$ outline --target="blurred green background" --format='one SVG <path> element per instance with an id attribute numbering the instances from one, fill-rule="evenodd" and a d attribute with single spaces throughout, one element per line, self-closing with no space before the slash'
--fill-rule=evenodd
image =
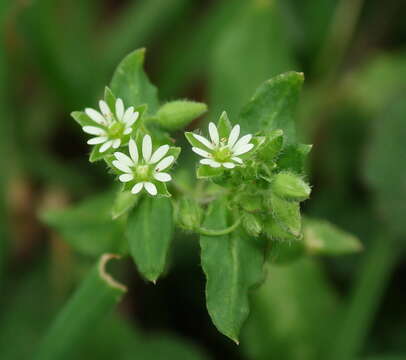
<path id="1" fill-rule="evenodd" d="M 179 233 L 171 253 L 171 263 L 167 275 L 154 286 L 141 279 L 130 262 L 113 269 L 130 289 L 116 312 L 95 327 L 65 358 L 72 359 L 204 359 L 346 360 L 350 359 L 391 360 L 406 359 L 406 260 L 406 97 L 406 2 L 401 0 L 122 0 L 2 0 L 0 4 L 1 41 L 0 52 L 0 359 L 31 359 L 36 346 L 53 319 L 95 260 L 39 221 L 41 209 L 65 207 L 108 187 L 111 179 L 102 166 L 87 164 L 88 148 L 80 129 L 68 115 L 72 111 L 95 105 L 119 61 L 129 52 L 140 47 L 147 47 L 146 69 L 151 79 L 158 87 L 161 101 L 184 97 L 208 103 L 210 120 L 226 110 L 233 118 L 259 84 L 274 75 L 289 70 L 303 71 L 306 79 L 297 118 L 301 141 L 314 144 L 308 168 L 309 179 L 313 186 L 312 198 L 305 203 L 304 213 L 327 219 L 360 238 L 364 246 L 364 252 L 334 258 L 314 257 L 283 265 L 270 265 L 267 282 L 252 297 L 252 314 L 243 331 L 241 343 L 238 347 L 215 330 L 205 309 L 203 276 L 199 264 L 197 240 Z"/>

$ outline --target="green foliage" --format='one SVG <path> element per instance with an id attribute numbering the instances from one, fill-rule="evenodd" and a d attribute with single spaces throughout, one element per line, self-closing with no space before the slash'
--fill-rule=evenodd
<path id="1" fill-rule="evenodd" d="M 126 229 L 126 234 L 131 254 L 140 272 L 146 279 L 155 283 L 159 276 L 161 275 L 165 268 L 169 246 L 172 239 L 173 225 L 172 212 L 172 208 L 170 200 L 163 198 L 154 199 L 147 197 L 141 200 L 140 204 L 129 213 Z"/>
<path id="2" fill-rule="evenodd" d="M 107 313 L 111 311 L 121 298 L 126 291 L 126 287 L 115 281 L 106 271 L 106 265 L 108 261 L 117 256 L 111 255 L 103 255 L 85 279 L 74 295 L 64 307 L 48 331 L 33 358 L 37 360 L 54 359 L 59 358 L 68 351 L 75 347 L 78 341 L 97 325 L 99 321 L 105 317 Z"/>
<path id="3" fill-rule="evenodd" d="M 110 87 L 112 91 L 117 97 L 122 98 L 126 106 L 135 106 L 143 104 L 148 104 L 148 112 L 153 113 L 158 110 L 158 100 L 156 87 L 152 85 L 143 70 L 143 67 L 145 55 L 145 49 L 139 49 L 126 56 L 118 66 L 112 78 Z"/>
<path id="4" fill-rule="evenodd" d="M 115 196 L 114 191 L 100 194 L 88 199 L 77 205 L 66 209 L 50 210 L 43 211 L 40 216 L 42 221 L 57 231 L 63 238 L 67 242 L 77 251 L 86 255 L 97 256 L 107 252 L 121 253 L 123 254 L 128 252 L 124 234 L 124 227 L 122 221 L 112 221 L 111 209 Z"/>
<path id="5" fill-rule="evenodd" d="M 238 343 L 240 330 L 249 313 L 248 295 L 251 288 L 256 285 L 263 279 L 264 249 L 264 244 L 261 239 L 249 237 L 243 231 L 239 230 L 230 234 L 216 237 L 204 236 L 200 237 L 202 267 L 206 277 L 206 298 L 208 310 L 213 322 L 219 331 Z M 207 228 L 221 229 L 227 226 L 227 215 L 225 205 L 221 200 L 213 203 L 206 217 L 204 224 Z"/>

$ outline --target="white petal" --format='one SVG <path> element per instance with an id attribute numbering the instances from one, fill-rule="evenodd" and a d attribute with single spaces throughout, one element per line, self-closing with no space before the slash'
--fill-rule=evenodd
<path id="1" fill-rule="evenodd" d="M 119 180 L 122 182 L 128 182 L 132 180 L 133 180 L 134 176 L 131 174 L 123 174 L 119 176 Z"/>
<path id="2" fill-rule="evenodd" d="M 251 150 L 254 146 L 254 144 L 244 144 L 244 145 L 237 147 L 236 146 L 233 150 L 233 155 L 236 156 L 241 155 Z"/>
<path id="3" fill-rule="evenodd" d="M 85 111 L 86 114 L 94 121 L 100 124 L 105 124 L 105 119 L 102 114 L 95 110 L 91 108 L 86 108 Z"/>
<path id="4" fill-rule="evenodd" d="M 202 136 L 201 136 L 197 134 L 193 134 L 193 137 L 205 146 L 209 148 L 210 149 L 214 149 L 214 145 L 208 140 Z"/>
<path id="5" fill-rule="evenodd" d="M 150 163 L 153 164 L 157 162 L 163 158 L 165 156 L 169 149 L 169 145 L 162 145 L 154 152 L 150 160 Z"/>
<path id="6" fill-rule="evenodd" d="M 146 190 L 149 194 L 154 196 L 155 195 L 157 194 L 157 189 L 155 185 L 153 183 L 149 182 L 145 182 L 143 183 Z"/>
<path id="7" fill-rule="evenodd" d="M 223 167 L 231 169 L 235 167 L 236 165 L 234 163 L 228 162 L 224 162 L 226 163 L 222 163 Z"/>
<path id="8" fill-rule="evenodd" d="M 99 152 L 102 153 L 108 150 L 111 146 L 113 142 L 114 141 L 110 140 L 106 142 L 100 147 Z"/>
<path id="9" fill-rule="evenodd" d="M 130 107 L 125 111 L 122 121 L 125 123 L 129 122 L 128 121 L 132 116 L 134 108 L 132 105 L 131 107 Z"/>
<path id="10" fill-rule="evenodd" d="M 132 132 L 132 128 L 131 127 L 127 127 L 124 131 L 124 135 L 127 135 L 131 133 Z"/>
<path id="11" fill-rule="evenodd" d="M 220 144 L 219 143 L 219 134 L 216 125 L 212 122 L 210 122 L 209 125 L 209 132 L 212 142 L 216 145 Z"/>
<path id="12" fill-rule="evenodd" d="M 235 125 L 232 129 L 229 136 L 228 143 L 229 147 L 232 148 L 237 140 L 239 136 L 240 132 L 240 125 Z"/>
<path id="13" fill-rule="evenodd" d="M 93 145 L 99 144 L 104 142 L 109 138 L 105 137 L 95 137 L 90 139 L 86 142 L 88 143 L 86 144 Z"/>
<path id="14" fill-rule="evenodd" d="M 243 162 L 242 159 L 241 159 L 238 157 L 233 157 L 230 159 L 240 164 L 244 163 Z"/>
<path id="15" fill-rule="evenodd" d="M 134 195 L 135 194 L 139 193 L 142 189 L 144 185 L 145 184 L 141 182 L 136 184 L 132 187 L 131 191 Z"/>
<path id="16" fill-rule="evenodd" d="M 129 152 L 132 159 L 135 164 L 137 164 L 139 158 L 138 151 L 136 143 L 133 139 L 130 139 L 129 144 Z"/>
<path id="17" fill-rule="evenodd" d="M 142 147 L 142 151 L 143 157 L 146 162 L 149 162 L 151 156 L 152 148 L 152 143 L 150 135 L 145 135 L 143 139 Z"/>
<path id="18" fill-rule="evenodd" d="M 237 141 L 237 143 L 235 143 L 234 148 L 235 149 L 241 146 L 249 143 L 252 138 L 252 135 L 250 134 L 248 134 L 244 136 Z"/>
<path id="19" fill-rule="evenodd" d="M 124 105 L 122 99 L 118 98 L 116 101 L 115 108 L 116 116 L 119 121 L 121 121 L 124 114 Z"/>
<path id="20" fill-rule="evenodd" d="M 167 157 L 166 157 L 158 163 L 156 167 L 155 166 L 155 171 L 158 172 L 159 172 L 167 168 L 171 165 L 175 158 L 173 157 L 175 156 L 169 156 Z"/>
<path id="21" fill-rule="evenodd" d="M 114 166 L 121 171 L 123 171 L 125 173 L 131 173 L 131 170 L 129 166 L 128 166 L 124 163 L 118 160 L 115 160 L 112 162 L 113 166 Z"/>
<path id="22" fill-rule="evenodd" d="M 94 126 L 85 126 L 82 128 L 84 132 L 93 135 L 105 135 L 106 131 L 101 128 Z"/>
<path id="23" fill-rule="evenodd" d="M 105 116 L 109 116 L 111 113 L 111 111 L 108 105 L 104 100 L 100 100 L 99 102 L 99 106 L 102 114 Z"/>
<path id="24" fill-rule="evenodd" d="M 221 164 L 217 162 L 212 159 L 202 159 L 201 158 L 200 163 L 204 165 L 208 165 L 212 167 L 217 168 L 221 166 Z"/>
<path id="25" fill-rule="evenodd" d="M 121 142 L 121 139 L 115 139 L 113 142 L 112 146 L 115 150 L 116 149 L 120 146 Z"/>
<path id="26" fill-rule="evenodd" d="M 134 112 L 130 118 L 126 121 L 126 126 L 129 127 L 133 125 L 136 121 L 138 119 L 139 113 L 140 112 Z"/>
<path id="27" fill-rule="evenodd" d="M 161 182 L 168 182 L 172 179 L 170 174 L 166 173 L 159 172 L 159 173 L 154 174 L 154 178 L 157 180 Z"/>
<path id="28" fill-rule="evenodd" d="M 131 158 L 129 157 L 125 154 L 121 152 L 115 152 L 114 155 L 118 161 L 126 165 L 127 166 L 133 166 L 134 164 Z"/>
<path id="29" fill-rule="evenodd" d="M 206 151 L 196 147 L 192 147 L 192 151 L 193 151 L 197 154 L 203 157 L 210 158 L 211 156 L 211 154 Z"/>

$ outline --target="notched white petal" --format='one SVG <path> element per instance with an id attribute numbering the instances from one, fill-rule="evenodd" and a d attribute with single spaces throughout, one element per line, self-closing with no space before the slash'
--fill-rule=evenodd
<path id="1" fill-rule="evenodd" d="M 89 139 L 87 142 L 87 144 L 91 145 L 95 145 L 100 144 L 106 141 L 107 139 L 107 137 L 96 137 Z"/>
<path id="2" fill-rule="evenodd" d="M 222 165 L 221 164 L 211 159 L 204 159 L 200 160 L 200 163 L 204 165 L 207 165 L 214 168 L 218 168 Z"/>
<path id="3" fill-rule="evenodd" d="M 99 152 L 102 153 L 108 150 L 112 145 L 113 142 L 114 141 L 110 140 L 106 142 L 100 147 Z"/>
<path id="4" fill-rule="evenodd" d="M 94 126 L 85 126 L 82 128 L 84 132 L 89 134 L 92 135 L 105 135 L 106 133 L 104 129 Z"/>
<path id="5" fill-rule="evenodd" d="M 239 147 L 249 143 L 251 140 L 252 139 L 252 135 L 251 134 L 247 134 L 240 138 L 235 144 L 233 149 L 235 149 L 239 148 Z"/>
<path id="6" fill-rule="evenodd" d="M 204 137 L 200 135 L 196 134 L 193 133 L 193 137 L 197 140 L 202 144 L 208 148 L 210 149 L 214 149 L 214 145 L 207 139 Z"/>
<path id="7" fill-rule="evenodd" d="M 233 147 L 237 140 L 239 136 L 240 132 L 240 125 L 236 124 L 232 129 L 229 136 L 228 142 L 228 146 L 231 148 Z"/>
<path id="8" fill-rule="evenodd" d="M 222 163 L 222 166 L 226 168 L 231 169 L 235 167 L 236 165 L 234 163 L 228 162 L 224 162 L 226 163 Z"/>
<path id="9" fill-rule="evenodd" d="M 157 193 L 157 189 L 155 185 L 153 183 L 149 182 L 144 182 L 144 186 L 146 190 L 150 195 L 155 196 Z"/>
<path id="10" fill-rule="evenodd" d="M 240 164 L 244 163 L 243 162 L 241 158 L 237 157 L 233 157 L 230 159 Z"/>
<path id="11" fill-rule="evenodd" d="M 209 134 L 212 141 L 215 145 L 218 145 L 219 143 L 219 135 L 218 130 L 216 126 L 213 122 L 210 122 L 209 125 Z"/>
<path id="12" fill-rule="evenodd" d="M 139 193 L 142 189 L 144 185 L 145 184 L 141 182 L 136 184 L 132 187 L 131 192 L 131 193 L 135 194 Z"/>
<path id="13" fill-rule="evenodd" d="M 97 123 L 101 124 L 105 124 L 105 119 L 102 114 L 95 110 L 91 108 L 86 108 L 85 111 L 86 115 L 90 117 L 91 119 Z"/>
<path id="14" fill-rule="evenodd" d="M 211 158 L 212 155 L 208 152 L 199 148 L 195 147 L 192 147 L 192 151 L 201 156 L 207 158 Z"/>
<path id="15" fill-rule="evenodd" d="M 109 116 L 111 113 L 111 111 L 108 105 L 104 100 L 100 100 L 99 103 L 99 107 L 101 111 L 101 113 L 105 116 Z"/>
<path id="16" fill-rule="evenodd" d="M 242 145 L 233 149 L 233 155 L 237 156 L 246 153 L 251 150 L 254 146 L 253 144 L 245 144 L 243 145 Z"/>
<path id="17" fill-rule="evenodd" d="M 119 161 L 127 166 L 132 166 L 134 164 L 131 158 L 129 157 L 125 154 L 121 152 L 115 152 L 114 155 L 118 161 Z"/>
<path id="18" fill-rule="evenodd" d="M 134 179 L 134 176 L 131 174 L 123 174 L 119 176 L 119 180 L 122 182 L 128 182 Z"/>
<path id="19" fill-rule="evenodd" d="M 115 150 L 116 149 L 120 146 L 121 142 L 121 139 L 115 139 L 112 144 L 112 146 Z"/>
<path id="20" fill-rule="evenodd" d="M 150 135 L 145 135 L 143 139 L 142 147 L 142 151 L 143 157 L 146 162 L 150 162 L 149 161 L 151 157 L 152 147 L 152 141 Z"/>
<path id="21" fill-rule="evenodd" d="M 155 170 L 157 172 L 159 172 L 166 169 L 167 168 L 172 164 L 175 158 L 171 154 L 171 156 L 166 157 L 162 160 L 156 165 Z"/>
<path id="22" fill-rule="evenodd" d="M 162 145 L 154 152 L 150 160 L 150 163 L 153 164 L 161 160 L 166 154 L 169 150 L 169 145 Z"/>
<path id="23" fill-rule="evenodd" d="M 128 108 L 125 112 L 123 118 L 123 122 L 127 123 L 131 118 L 133 113 L 134 107 L 132 106 Z"/>
<path id="24" fill-rule="evenodd" d="M 115 107 L 116 115 L 117 119 L 120 121 L 122 120 L 124 113 L 124 105 L 122 99 L 118 98 L 116 101 Z"/>
<path id="25" fill-rule="evenodd" d="M 170 174 L 166 173 L 158 172 L 160 173 L 155 173 L 154 176 L 155 179 L 161 182 L 168 182 L 172 179 Z"/>
<path id="26" fill-rule="evenodd" d="M 124 131 L 124 135 L 128 135 L 132 132 L 132 128 L 131 127 L 127 127 Z"/>
<path id="27" fill-rule="evenodd" d="M 137 164 L 139 158 L 138 151 L 136 143 L 133 139 L 130 139 L 129 144 L 129 152 L 131 157 L 135 164 Z"/>
<path id="28" fill-rule="evenodd" d="M 130 167 L 123 162 L 118 160 L 114 160 L 112 163 L 117 169 L 125 173 L 131 173 L 131 171 Z"/>

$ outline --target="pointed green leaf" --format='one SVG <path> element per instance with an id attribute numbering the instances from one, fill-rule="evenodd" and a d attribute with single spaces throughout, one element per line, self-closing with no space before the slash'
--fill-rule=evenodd
<path id="1" fill-rule="evenodd" d="M 238 123 L 241 125 L 243 132 L 254 133 L 263 130 L 273 130 L 282 129 L 285 135 L 284 139 L 286 143 L 291 143 L 295 141 L 296 137 L 294 115 L 300 92 L 304 78 L 302 73 L 292 72 L 288 72 L 277 76 L 267 81 L 257 89 L 254 95 L 242 111 Z"/>
<path id="2" fill-rule="evenodd" d="M 262 280 L 263 276 L 264 250 L 264 243 L 258 238 L 251 238 L 241 231 L 237 230 L 231 234 L 216 237 L 200 236 L 202 266 L 206 277 L 206 295 L 207 307 L 212 320 L 218 330 L 238 344 L 240 330 L 249 313 L 249 301 L 248 296 L 251 288 Z M 221 229 L 228 226 L 226 208 L 222 201 L 216 201 L 211 208 L 204 223 L 204 228 L 215 229 Z"/>
<path id="3" fill-rule="evenodd" d="M 158 101 L 157 90 L 150 82 L 146 74 L 144 73 L 143 66 L 145 54 L 145 49 L 139 49 L 126 56 L 118 66 L 113 76 L 110 88 L 117 98 L 121 98 L 123 100 L 126 107 L 135 106 L 142 104 L 147 104 L 149 112 L 154 113 L 158 110 Z"/>
<path id="4" fill-rule="evenodd" d="M 300 174 L 304 172 L 306 158 L 312 148 L 312 145 L 302 144 L 293 144 L 286 147 L 285 148 L 278 159 L 278 168 L 286 170 L 290 170 Z"/>
<path id="5" fill-rule="evenodd" d="M 141 196 L 132 194 L 130 191 L 124 191 L 120 190 L 117 194 L 115 199 L 111 213 L 112 219 L 116 219 L 128 212 L 130 209 L 136 205 L 140 198 L 140 197 Z"/>
<path id="6" fill-rule="evenodd" d="M 359 239 L 351 234 L 324 220 L 318 219 L 312 219 L 306 218 L 303 223 L 304 241 L 306 249 L 310 254 L 340 255 L 357 252 L 362 250 L 362 245 Z"/>
<path id="7" fill-rule="evenodd" d="M 220 176 L 221 175 L 224 173 L 224 169 L 222 167 L 218 168 L 214 168 L 210 166 L 206 165 L 199 165 L 197 169 L 196 176 L 198 179 L 202 179 Z"/>
<path id="8" fill-rule="evenodd" d="M 131 254 L 138 269 L 143 276 L 154 283 L 162 273 L 164 271 L 169 247 L 172 236 L 173 229 L 172 208 L 170 200 L 166 198 L 160 198 L 144 197 L 136 208 L 133 208 L 129 214 L 127 225 L 126 234 L 128 241 Z"/>

